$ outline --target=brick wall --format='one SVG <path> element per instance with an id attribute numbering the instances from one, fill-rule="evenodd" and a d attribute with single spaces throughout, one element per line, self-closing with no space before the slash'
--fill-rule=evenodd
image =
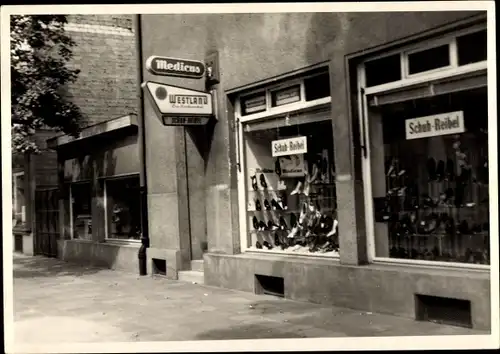
<path id="1" fill-rule="evenodd" d="M 89 125 L 105 121 L 114 118 L 136 112 L 136 75 L 135 42 L 132 29 L 132 15 L 70 15 L 68 19 L 68 25 L 67 32 L 77 45 L 73 48 L 74 56 L 69 67 L 81 69 L 77 82 L 69 86 L 67 94 L 70 99 L 80 107 Z"/>
<path id="2" fill-rule="evenodd" d="M 67 32 L 76 43 L 73 49 L 74 57 L 68 66 L 80 69 L 80 73 L 77 81 L 69 86 L 66 93 L 67 97 L 79 106 L 89 125 L 109 120 L 121 116 L 136 112 L 136 86 L 135 41 L 132 30 L 132 15 L 68 15 L 68 21 Z M 60 133 L 48 130 L 41 130 L 36 133 L 35 139 L 42 152 L 34 157 L 35 165 L 35 176 L 37 188 L 42 188 L 57 185 L 57 155 L 55 151 L 47 149 L 45 140 Z"/>

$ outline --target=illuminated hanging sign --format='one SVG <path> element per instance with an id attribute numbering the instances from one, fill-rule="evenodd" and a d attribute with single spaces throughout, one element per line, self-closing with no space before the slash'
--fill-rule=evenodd
<path id="1" fill-rule="evenodd" d="M 203 62 L 191 60 L 168 57 L 152 56 L 147 59 L 145 64 L 148 71 L 155 75 L 164 76 L 169 76 L 190 78 L 197 79 L 204 77 L 205 73 L 205 66 Z"/>
<path id="2" fill-rule="evenodd" d="M 205 125 L 213 114 L 213 108 L 212 95 L 209 93 L 153 82 L 149 82 L 142 83 L 142 87 L 146 92 L 162 121 L 163 125 Z"/>
<path id="3" fill-rule="evenodd" d="M 307 137 L 303 136 L 299 136 L 301 137 L 297 137 L 272 141 L 272 157 L 292 155 L 303 154 L 307 153 Z"/>
<path id="4" fill-rule="evenodd" d="M 457 134 L 465 132 L 464 119 L 463 111 L 457 111 L 448 113 L 409 119 L 405 121 L 406 137 L 407 140 L 431 137 L 452 134 Z"/>

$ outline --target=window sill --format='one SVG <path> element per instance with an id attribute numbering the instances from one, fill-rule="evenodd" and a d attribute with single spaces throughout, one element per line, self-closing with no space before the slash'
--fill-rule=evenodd
<path id="1" fill-rule="evenodd" d="M 476 264 L 467 263 L 449 262 L 436 261 L 416 260 L 399 259 L 389 258 L 375 258 L 372 264 L 377 265 L 387 265 L 402 266 L 416 268 L 424 268 L 445 269 L 475 271 L 490 272 L 490 265 Z"/>
<path id="2" fill-rule="evenodd" d="M 105 239 L 103 243 L 105 244 L 117 246 L 125 246 L 136 247 L 140 247 L 142 244 L 140 240 L 129 240 L 111 239 Z"/>

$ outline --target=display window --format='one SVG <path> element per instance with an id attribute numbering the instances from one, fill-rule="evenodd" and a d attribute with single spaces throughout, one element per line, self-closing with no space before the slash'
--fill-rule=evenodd
<path id="1" fill-rule="evenodd" d="M 376 257 L 483 264 L 489 264 L 489 200 L 487 88 L 479 88 L 421 99 L 415 99 L 370 109 L 369 119 L 371 146 L 371 180 L 374 203 L 375 222 L 374 233 Z"/>
<path id="2" fill-rule="evenodd" d="M 328 111 L 313 115 L 304 114 L 293 117 L 282 117 L 254 124 L 245 124 L 243 129 L 245 158 L 244 171 L 246 190 L 247 245 L 249 250 L 297 254 L 312 254 L 330 256 L 338 256 L 339 249 L 337 216 L 336 212 L 335 171 L 333 157 L 333 139 L 332 124 Z"/>
<path id="3" fill-rule="evenodd" d="M 105 181 L 106 209 L 108 225 L 107 239 L 135 240 L 139 240 L 141 233 L 140 195 L 139 186 L 139 176 L 129 176 L 127 177 L 109 179 Z"/>

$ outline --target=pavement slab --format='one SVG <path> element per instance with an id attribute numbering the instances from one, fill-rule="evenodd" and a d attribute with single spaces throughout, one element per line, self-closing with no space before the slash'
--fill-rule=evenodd
<path id="1" fill-rule="evenodd" d="M 342 308 L 295 301 L 280 298 L 169 280 L 161 277 L 141 276 L 113 270 L 89 267 L 48 258 L 14 255 L 14 331 L 16 343 L 107 342 L 165 341 L 200 340 L 258 339 L 383 336 L 446 335 L 469 335 L 490 333 L 465 328 L 442 325 L 382 314 L 368 313 Z"/>

